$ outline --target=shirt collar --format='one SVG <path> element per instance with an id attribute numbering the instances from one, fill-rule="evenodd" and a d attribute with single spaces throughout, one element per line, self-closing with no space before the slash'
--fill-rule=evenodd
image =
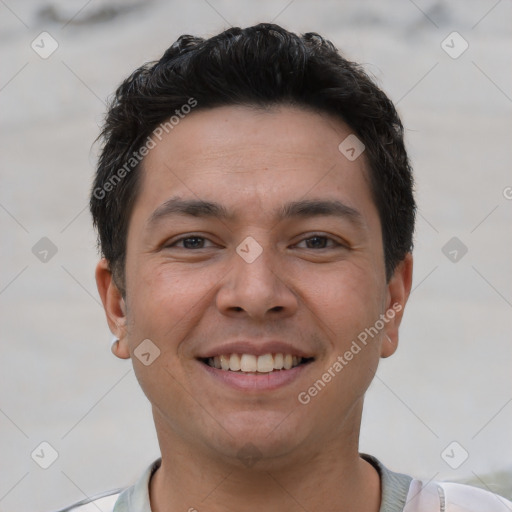
<path id="1" fill-rule="evenodd" d="M 401 512 L 405 505 L 407 496 L 412 478 L 406 475 L 390 471 L 375 457 L 365 454 L 361 454 L 361 457 L 372 465 L 378 471 L 381 481 L 381 504 L 379 512 Z M 161 465 L 161 458 L 159 458 L 148 467 L 134 485 L 128 488 L 121 493 L 114 507 L 113 512 L 151 512 L 149 492 L 149 485 L 151 478 L 154 473 Z"/>
<path id="2" fill-rule="evenodd" d="M 114 507 L 113 512 L 151 512 L 149 489 L 149 485 L 151 478 L 154 473 L 161 465 L 161 458 L 159 458 L 150 465 L 144 472 L 134 485 L 124 490 L 120 495 Z"/>
<path id="3" fill-rule="evenodd" d="M 393 472 L 388 469 L 377 459 L 371 455 L 363 454 L 359 455 L 374 467 L 380 475 L 381 483 L 381 504 L 379 512 L 402 512 L 405 506 L 412 478 L 407 475 Z"/>

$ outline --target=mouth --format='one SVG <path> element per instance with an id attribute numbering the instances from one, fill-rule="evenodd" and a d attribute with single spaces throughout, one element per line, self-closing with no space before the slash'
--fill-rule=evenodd
<path id="1" fill-rule="evenodd" d="M 303 357 L 290 354 L 276 353 L 269 353 L 261 355 L 233 353 L 198 359 L 204 364 L 212 368 L 226 372 L 231 372 L 241 374 L 262 375 L 289 371 L 297 367 L 309 364 L 315 359 L 312 357 Z"/>

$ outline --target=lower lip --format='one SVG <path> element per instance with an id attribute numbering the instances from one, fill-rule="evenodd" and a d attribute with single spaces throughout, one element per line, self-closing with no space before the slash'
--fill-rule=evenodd
<path id="1" fill-rule="evenodd" d="M 280 370 L 267 373 L 254 374 L 241 372 L 228 371 L 215 368 L 208 365 L 200 361 L 197 362 L 213 377 L 238 390 L 255 391 L 268 391 L 277 389 L 291 383 L 299 377 L 308 367 L 312 363 L 301 364 L 289 370 Z"/>

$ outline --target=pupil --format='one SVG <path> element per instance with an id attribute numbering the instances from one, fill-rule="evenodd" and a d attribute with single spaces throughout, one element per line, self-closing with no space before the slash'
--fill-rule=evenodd
<path id="1" fill-rule="evenodd" d="M 199 237 L 189 237 L 184 240 L 184 246 L 187 248 L 196 248 L 201 245 L 202 239 Z M 196 242 L 194 243 L 189 243 L 191 240 Z"/>
<path id="2" fill-rule="evenodd" d="M 325 238 L 316 236 L 317 237 L 312 237 L 308 242 L 309 244 L 315 246 L 313 247 L 317 247 L 321 246 L 322 249 L 323 247 L 324 249 L 326 240 Z M 317 243 L 312 242 L 312 241 L 316 241 Z"/>

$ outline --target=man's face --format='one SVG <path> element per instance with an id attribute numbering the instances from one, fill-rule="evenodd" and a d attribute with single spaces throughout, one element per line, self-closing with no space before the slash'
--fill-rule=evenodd
<path id="1" fill-rule="evenodd" d="M 126 264 L 126 328 L 119 344 L 131 355 L 138 380 L 152 404 L 159 437 L 186 444 L 219 457 L 238 457 L 250 442 L 259 457 L 275 457 L 313 450 L 343 434 L 357 437 L 363 398 L 381 356 L 391 355 L 396 345 L 396 317 L 364 344 L 348 361 L 344 355 L 362 332 L 371 327 L 393 305 L 393 291 L 386 282 L 380 220 L 370 192 L 368 172 L 364 155 L 350 162 L 337 147 L 352 132 L 348 126 L 326 115 L 285 107 L 264 111 L 239 107 L 223 107 L 189 114 L 151 150 L 144 161 L 140 187 L 129 225 Z M 143 340 L 151 340 L 149 354 L 158 347 L 160 355 L 147 366 L 133 353 Z M 274 365 L 281 368 L 292 355 L 303 360 L 296 368 L 268 370 Z M 186 202 L 213 202 L 217 208 L 181 208 Z M 327 371 L 332 377 L 314 392 L 307 392 Z M 343 357 L 342 370 L 332 369 L 339 356 Z M 238 354 L 243 371 L 236 371 L 238 358 Z"/>

